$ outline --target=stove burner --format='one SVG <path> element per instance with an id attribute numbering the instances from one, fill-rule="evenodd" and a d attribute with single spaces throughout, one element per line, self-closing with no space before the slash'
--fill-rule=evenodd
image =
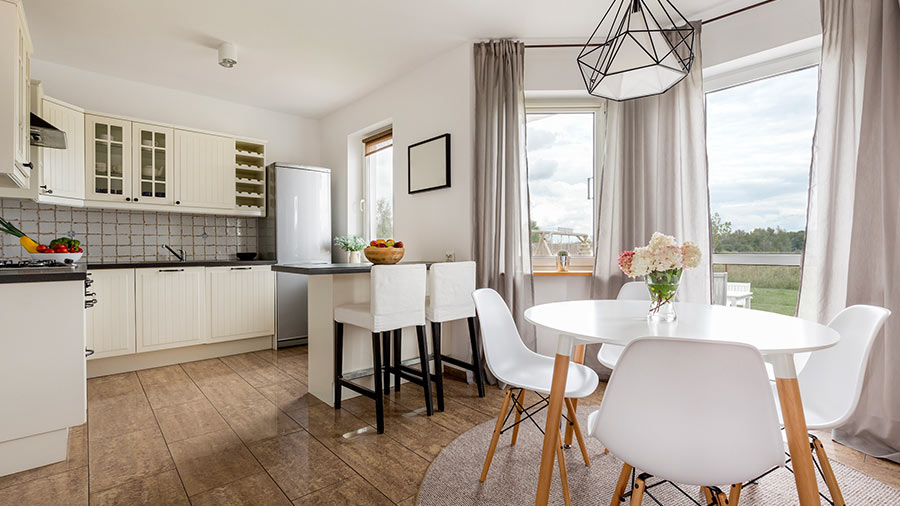
<path id="1" fill-rule="evenodd" d="M 67 264 L 54 260 L 32 260 L 0 260 L 0 268 L 23 268 L 46 267 L 66 267 Z"/>

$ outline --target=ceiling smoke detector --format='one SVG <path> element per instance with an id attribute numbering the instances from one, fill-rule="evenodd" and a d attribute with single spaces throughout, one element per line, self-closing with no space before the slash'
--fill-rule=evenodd
<path id="1" fill-rule="evenodd" d="M 237 51 L 235 45 L 229 42 L 225 42 L 220 45 L 218 49 L 218 62 L 222 67 L 231 68 L 237 64 Z"/>

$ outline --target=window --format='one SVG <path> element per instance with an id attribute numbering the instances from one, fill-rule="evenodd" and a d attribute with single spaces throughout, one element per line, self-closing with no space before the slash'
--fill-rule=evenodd
<path id="1" fill-rule="evenodd" d="M 594 207 L 593 199 L 596 152 L 597 123 L 601 115 L 599 111 L 590 109 L 550 110 L 530 109 L 527 113 L 526 148 L 530 205 L 532 255 L 536 258 L 535 267 L 540 268 L 542 263 L 536 260 L 542 257 L 551 257 L 564 250 L 573 256 L 589 257 L 593 255 Z"/>
<path id="2" fill-rule="evenodd" d="M 393 184 L 392 131 L 387 131 L 374 135 L 363 140 L 365 145 L 364 176 L 364 203 L 366 234 L 369 239 L 381 238 L 386 239 L 391 238 L 393 234 Z"/>
<path id="3" fill-rule="evenodd" d="M 715 271 L 727 272 L 727 282 L 750 283 L 751 307 L 791 315 L 795 314 L 800 278 L 800 257 L 804 244 L 812 140 L 815 126 L 818 67 L 814 66 L 707 93 L 707 140 L 712 237 Z"/>

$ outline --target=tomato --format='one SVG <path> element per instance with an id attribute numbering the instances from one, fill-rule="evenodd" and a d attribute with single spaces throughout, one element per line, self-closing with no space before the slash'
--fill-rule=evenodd
<path id="1" fill-rule="evenodd" d="M 42 244 L 39 244 L 36 249 L 38 253 L 47 253 L 49 249 L 46 245 Z"/>
<path id="2" fill-rule="evenodd" d="M 57 245 L 57 246 L 53 248 L 53 253 L 67 253 L 69 252 L 68 248 L 64 245 Z"/>
<path id="3" fill-rule="evenodd" d="M 83 251 L 81 247 L 76 246 L 76 247 L 69 248 L 69 252 L 72 253 L 80 253 Z"/>

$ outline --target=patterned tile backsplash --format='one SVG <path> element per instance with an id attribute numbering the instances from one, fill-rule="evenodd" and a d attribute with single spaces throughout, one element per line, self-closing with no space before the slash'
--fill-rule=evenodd
<path id="1" fill-rule="evenodd" d="M 233 260 L 237 252 L 257 251 L 257 219 L 206 215 L 198 215 L 158 212 L 90 209 L 40 204 L 27 200 L 2 198 L 0 202 L 0 216 L 11 222 L 27 235 L 40 243 L 47 244 L 55 238 L 64 236 L 73 237 L 81 242 L 87 260 L 96 263 L 106 263 L 175 260 L 161 245 L 167 244 L 176 249 L 184 249 L 188 260 Z M 0 259 L 22 259 L 28 256 L 15 236 L 1 233 L 3 237 L 0 243 Z"/>

